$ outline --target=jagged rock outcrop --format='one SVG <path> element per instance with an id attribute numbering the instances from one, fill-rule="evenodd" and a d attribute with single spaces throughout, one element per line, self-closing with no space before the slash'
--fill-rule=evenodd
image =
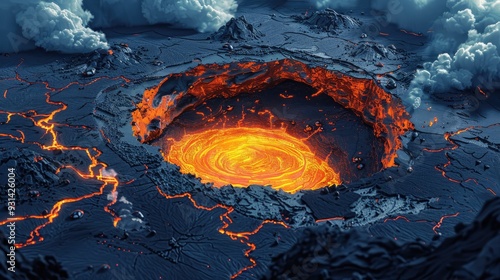
<path id="1" fill-rule="evenodd" d="M 1 262 L 0 267 L 0 279 L 11 280 L 17 279 L 28 280 L 51 279 L 53 280 L 69 279 L 69 274 L 53 256 L 39 256 L 32 260 L 26 259 L 19 251 L 15 250 L 15 272 L 10 271 L 7 269 L 11 266 L 4 261 Z M 0 234 L 0 250 L 3 257 L 10 253 L 10 246 L 7 242 L 7 239 L 1 231 Z"/>
<path id="2" fill-rule="evenodd" d="M 291 250 L 276 257 L 264 279 L 493 279 L 500 274 L 500 206 L 500 198 L 496 197 L 486 203 L 474 221 L 469 225 L 458 224 L 455 229 L 457 235 L 445 239 L 440 245 L 428 244 L 418 241 L 402 244 L 387 237 L 371 238 L 358 230 L 353 230 L 349 232 L 341 232 L 331 228 L 323 227 L 307 229 L 303 236 Z"/>
<path id="3" fill-rule="evenodd" d="M 357 57 L 363 59 L 367 61 L 371 61 L 381 59 L 397 59 L 397 52 L 395 49 L 387 47 L 381 44 L 370 42 L 365 42 L 357 45 L 352 51 L 350 55 L 353 57 Z"/>
<path id="4" fill-rule="evenodd" d="M 328 32 L 338 33 L 341 29 L 348 28 L 356 28 L 360 26 L 360 22 L 357 20 L 349 16 L 341 14 L 332 9 L 326 9 L 321 11 L 317 11 L 309 15 L 301 16 L 295 16 L 295 19 L 300 22 L 311 27 L 313 29 L 319 29 L 323 31 Z"/>
<path id="5" fill-rule="evenodd" d="M 221 41 L 238 41 L 242 40 L 257 39 L 265 35 L 258 30 L 252 25 L 248 22 L 244 16 L 240 16 L 239 18 L 233 18 L 230 20 L 215 33 L 212 36 L 213 39 Z"/>

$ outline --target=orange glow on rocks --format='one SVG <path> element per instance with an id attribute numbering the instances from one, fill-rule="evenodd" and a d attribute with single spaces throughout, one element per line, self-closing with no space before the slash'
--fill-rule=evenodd
<path id="1" fill-rule="evenodd" d="M 98 159 L 103 153 L 95 147 L 77 146 L 69 146 L 60 142 L 59 137 L 58 126 L 68 126 L 67 124 L 54 122 L 54 117 L 68 108 L 67 104 L 57 101 L 51 99 L 53 93 L 59 93 L 73 85 L 86 86 L 98 82 L 99 80 L 106 79 L 116 80 L 120 79 L 127 81 L 129 80 L 122 76 L 113 78 L 103 76 L 95 79 L 87 83 L 71 82 L 61 88 L 55 88 L 50 86 L 48 82 L 31 82 L 24 79 L 16 72 L 15 80 L 32 85 L 37 84 L 43 84 L 48 91 L 45 94 L 45 103 L 56 106 L 49 114 L 41 114 L 32 109 L 25 112 L 12 112 L 0 111 L 0 114 L 7 114 L 7 123 L 10 122 L 12 116 L 21 117 L 31 121 L 34 127 L 36 127 L 46 135 L 51 136 L 47 143 L 37 142 L 29 142 L 25 141 L 25 135 L 23 131 L 17 130 L 20 136 L 16 136 L 11 134 L 0 133 L 0 137 L 8 137 L 13 139 L 22 143 L 33 144 L 46 151 L 79 151 L 85 155 L 89 162 L 86 170 L 81 170 L 69 165 L 64 165 L 58 168 L 55 173 L 56 175 L 60 173 L 62 169 L 66 169 L 73 170 L 81 179 L 88 180 L 96 180 L 103 183 L 97 191 L 93 191 L 77 197 L 71 197 L 62 199 L 54 203 L 51 209 L 47 214 L 39 215 L 29 215 L 12 217 L 0 221 L 0 226 L 15 221 L 23 221 L 31 219 L 35 219 L 46 220 L 31 231 L 27 240 L 23 243 L 16 243 L 15 247 L 20 248 L 42 242 L 44 239 L 40 232 L 43 228 L 53 223 L 55 219 L 59 217 L 61 209 L 67 205 L 80 201 L 104 194 L 106 187 L 111 186 L 111 193 L 115 193 L 120 183 L 116 177 L 102 174 L 108 168 L 107 164 Z M 116 195 L 111 202 L 104 206 L 104 210 L 113 217 L 113 225 L 116 227 L 121 218 L 113 211 L 110 207 L 116 203 Z M 40 160 L 35 157 L 34 161 Z"/>
<path id="2" fill-rule="evenodd" d="M 179 165 L 182 173 L 192 173 L 202 178 L 202 182 L 213 182 L 215 186 L 219 187 L 230 184 L 237 187 L 246 187 L 253 184 L 262 185 L 270 185 L 275 189 L 280 189 L 291 193 L 301 190 L 311 190 L 334 184 L 340 184 L 339 174 L 330 167 L 327 162 L 315 156 L 308 146 L 300 140 L 279 129 L 273 130 L 258 128 L 246 128 L 242 127 L 219 130 L 208 130 L 198 133 L 185 135 L 180 141 L 174 142 L 165 158 L 169 162 Z"/>
<path id="3" fill-rule="evenodd" d="M 142 100 L 132 114 L 132 128 L 135 136 L 143 143 L 151 142 L 159 138 L 174 120 L 185 112 L 204 105 L 208 100 L 216 98 L 232 98 L 244 93 L 259 93 L 266 89 L 276 86 L 285 81 L 292 81 L 308 85 L 316 90 L 315 94 L 306 97 L 307 100 L 326 94 L 343 107 L 352 111 L 365 123 L 373 128 L 374 136 L 383 142 L 383 154 L 380 160 L 382 168 L 395 167 L 396 151 L 402 147 L 400 136 L 415 126 L 409 121 L 410 117 L 399 100 L 383 90 L 371 79 L 355 78 L 319 67 L 311 67 L 301 62 L 289 59 L 269 62 L 243 62 L 220 65 L 216 64 L 201 65 L 182 73 L 170 74 L 156 86 L 146 89 Z M 202 174 L 197 174 L 194 167 L 199 167 L 199 163 L 192 163 L 190 168 L 184 167 L 183 172 L 192 172 L 208 181 Z M 239 183 L 226 181 L 224 173 L 220 169 L 223 181 L 212 179 L 217 182 L 239 185 Z M 336 179 L 338 174 L 342 175 L 342 170 L 338 170 L 327 182 L 340 182 Z M 270 129 L 274 129 L 273 122 L 277 121 L 270 116 Z M 175 153 L 181 146 L 169 149 Z M 170 161 L 175 163 L 174 156 L 170 156 Z M 191 160 L 202 161 L 205 159 L 197 158 Z M 245 127 L 255 127 L 251 123 Z M 194 141 L 190 135 L 189 141 Z M 261 182 L 266 185 L 271 182 Z"/>

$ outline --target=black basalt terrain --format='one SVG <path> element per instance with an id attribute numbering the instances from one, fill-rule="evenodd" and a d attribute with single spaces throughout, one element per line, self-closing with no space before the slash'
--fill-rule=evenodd
<path id="1" fill-rule="evenodd" d="M 262 33 L 246 20 L 245 16 L 239 16 L 241 17 L 231 19 L 215 33 L 211 36 L 215 39 L 221 41 L 235 41 L 251 39 L 257 39 L 265 35 Z"/>
<path id="2" fill-rule="evenodd" d="M 327 9 L 321 11 L 317 11 L 308 15 L 300 16 L 296 16 L 295 19 L 300 22 L 311 27 L 313 29 L 318 29 L 322 31 L 335 33 L 340 31 L 344 28 L 356 28 L 360 26 L 360 22 L 352 17 L 339 13 L 332 9 L 327 8 Z"/>
<path id="3" fill-rule="evenodd" d="M 43 279 L 58 280 L 69 279 L 69 274 L 56 259 L 54 256 L 44 256 L 40 255 L 32 260 L 27 259 L 21 252 L 15 252 L 17 260 L 17 265 L 14 269 L 14 273 L 8 270 L 9 266 L 7 266 L 5 262 L 1 262 L 0 269 L 0 279 L 10 280 L 8 279 L 17 280 L 39 280 Z M 1 231 L 0 234 L 0 250 L 4 256 L 10 253 L 10 246 L 7 239 Z"/>
<path id="4" fill-rule="evenodd" d="M 500 198 L 494 198 L 485 203 L 484 208 L 470 225 L 456 224 L 456 235 L 445 239 L 438 246 L 434 243 L 428 244 L 419 240 L 412 242 L 403 243 L 384 237 L 370 237 L 369 233 L 358 230 L 343 232 L 328 227 L 319 227 L 305 230 L 303 237 L 287 252 L 275 258 L 269 272 L 263 279 L 493 279 L 500 274 L 500 247 Z"/>

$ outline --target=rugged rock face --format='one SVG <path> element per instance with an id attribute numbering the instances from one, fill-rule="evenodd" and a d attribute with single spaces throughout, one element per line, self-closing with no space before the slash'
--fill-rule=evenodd
<path id="1" fill-rule="evenodd" d="M 384 46 L 384 45 L 371 42 L 365 42 L 356 46 L 353 50 L 350 55 L 353 57 L 358 57 L 367 61 L 372 61 L 378 59 L 388 58 L 389 59 L 393 59 L 397 58 L 397 51 L 392 48 Z"/>
<path id="2" fill-rule="evenodd" d="M 402 244 L 388 238 L 370 238 L 357 230 L 344 233 L 324 227 L 308 229 L 298 243 L 289 251 L 277 257 L 264 279 L 330 279 L 334 278 L 339 279 L 493 279 L 496 275 L 500 275 L 500 249 L 498 245 L 500 241 L 500 198 L 496 197 L 486 203 L 481 211 L 472 224 L 468 225 L 458 224 L 455 229 L 456 235 L 446 239 L 439 245 L 428 244 L 418 241 Z"/>
<path id="3" fill-rule="evenodd" d="M 349 16 L 341 14 L 332 9 L 326 9 L 321 11 L 317 11 L 309 15 L 295 17 L 296 20 L 305 24 L 309 26 L 313 29 L 319 29 L 326 32 L 331 32 L 335 33 L 339 31 L 343 28 L 355 28 L 360 26 L 360 22 L 357 20 Z"/>
<path id="4" fill-rule="evenodd" d="M 385 138 L 385 153 L 382 163 L 384 167 L 394 166 L 395 153 L 401 146 L 400 136 L 413 127 L 408 114 L 398 99 L 394 98 L 379 87 L 372 80 L 358 79 L 319 67 L 312 68 L 301 62 L 289 59 L 266 63 L 250 62 L 233 63 L 224 65 L 211 64 L 207 65 L 200 65 L 190 70 L 180 74 L 172 74 L 168 76 L 158 85 L 145 91 L 142 102 L 137 105 L 137 110 L 132 112 L 134 134 L 142 142 L 149 142 L 157 138 L 172 121 L 188 109 L 199 105 L 207 100 L 218 97 L 226 98 L 233 97 L 245 92 L 254 92 L 271 87 L 285 80 L 291 80 L 309 85 L 321 92 L 324 92 L 345 108 L 350 109 L 367 123 L 373 127 L 375 136 Z"/>
<path id="5" fill-rule="evenodd" d="M 253 25 L 248 22 L 244 16 L 240 16 L 239 18 L 233 18 L 230 20 L 215 33 L 212 36 L 213 39 L 221 41 L 237 41 L 242 40 L 257 39 L 265 35 L 257 30 Z"/>
<path id="6" fill-rule="evenodd" d="M 149 51 L 144 47 L 140 47 L 136 50 L 132 50 L 126 43 L 120 43 L 118 44 L 114 44 L 107 50 L 97 50 L 85 56 L 78 56 L 68 64 L 72 66 L 77 65 L 79 73 L 80 71 L 83 76 L 92 76 L 98 73 L 99 71 L 107 69 L 121 69 L 132 65 L 136 65 L 140 63 L 142 53 Z"/>
<path id="7" fill-rule="evenodd" d="M 2 260 L 0 267 L 0 279 L 24 279 L 34 280 L 43 279 L 51 279 L 55 280 L 64 279 L 69 279 L 69 274 L 53 256 L 39 256 L 33 260 L 27 260 L 21 253 L 16 251 L 16 261 L 15 272 L 8 271 L 8 267 L 6 262 Z M 9 248 L 6 237 L 0 231 L 0 249 L 2 256 L 6 256 L 9 252 Z"/>

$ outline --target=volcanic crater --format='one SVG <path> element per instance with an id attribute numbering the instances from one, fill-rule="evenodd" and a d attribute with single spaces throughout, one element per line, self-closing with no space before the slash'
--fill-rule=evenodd
<path id="1" fill-rule="evenodd" d="M 270 62 L 241 62 L 237 63 L 201 65 L 184 72 L 169 75 L 156 86 L 146 89 L 142 101 L 132 114 L 134 134 L 141 142 L 159 146 L 166 161 L 180 166 L 180 172 L 197 175 L 203 183 L 212 183 L 216 187 L 231 185 L 238 187 L 246 187 L 250 185 L 266 185 L 292 193 L 302 190 L 312 190 L 354 181 L 367 177 L 385 168 L 395 166 L 396 151 L 402 147 L 400 136 L 413 127 L 402 103 L 371 80 L 352 77 L 320 67 L 311 67 L 297 60 L 284 59 Z"/>

